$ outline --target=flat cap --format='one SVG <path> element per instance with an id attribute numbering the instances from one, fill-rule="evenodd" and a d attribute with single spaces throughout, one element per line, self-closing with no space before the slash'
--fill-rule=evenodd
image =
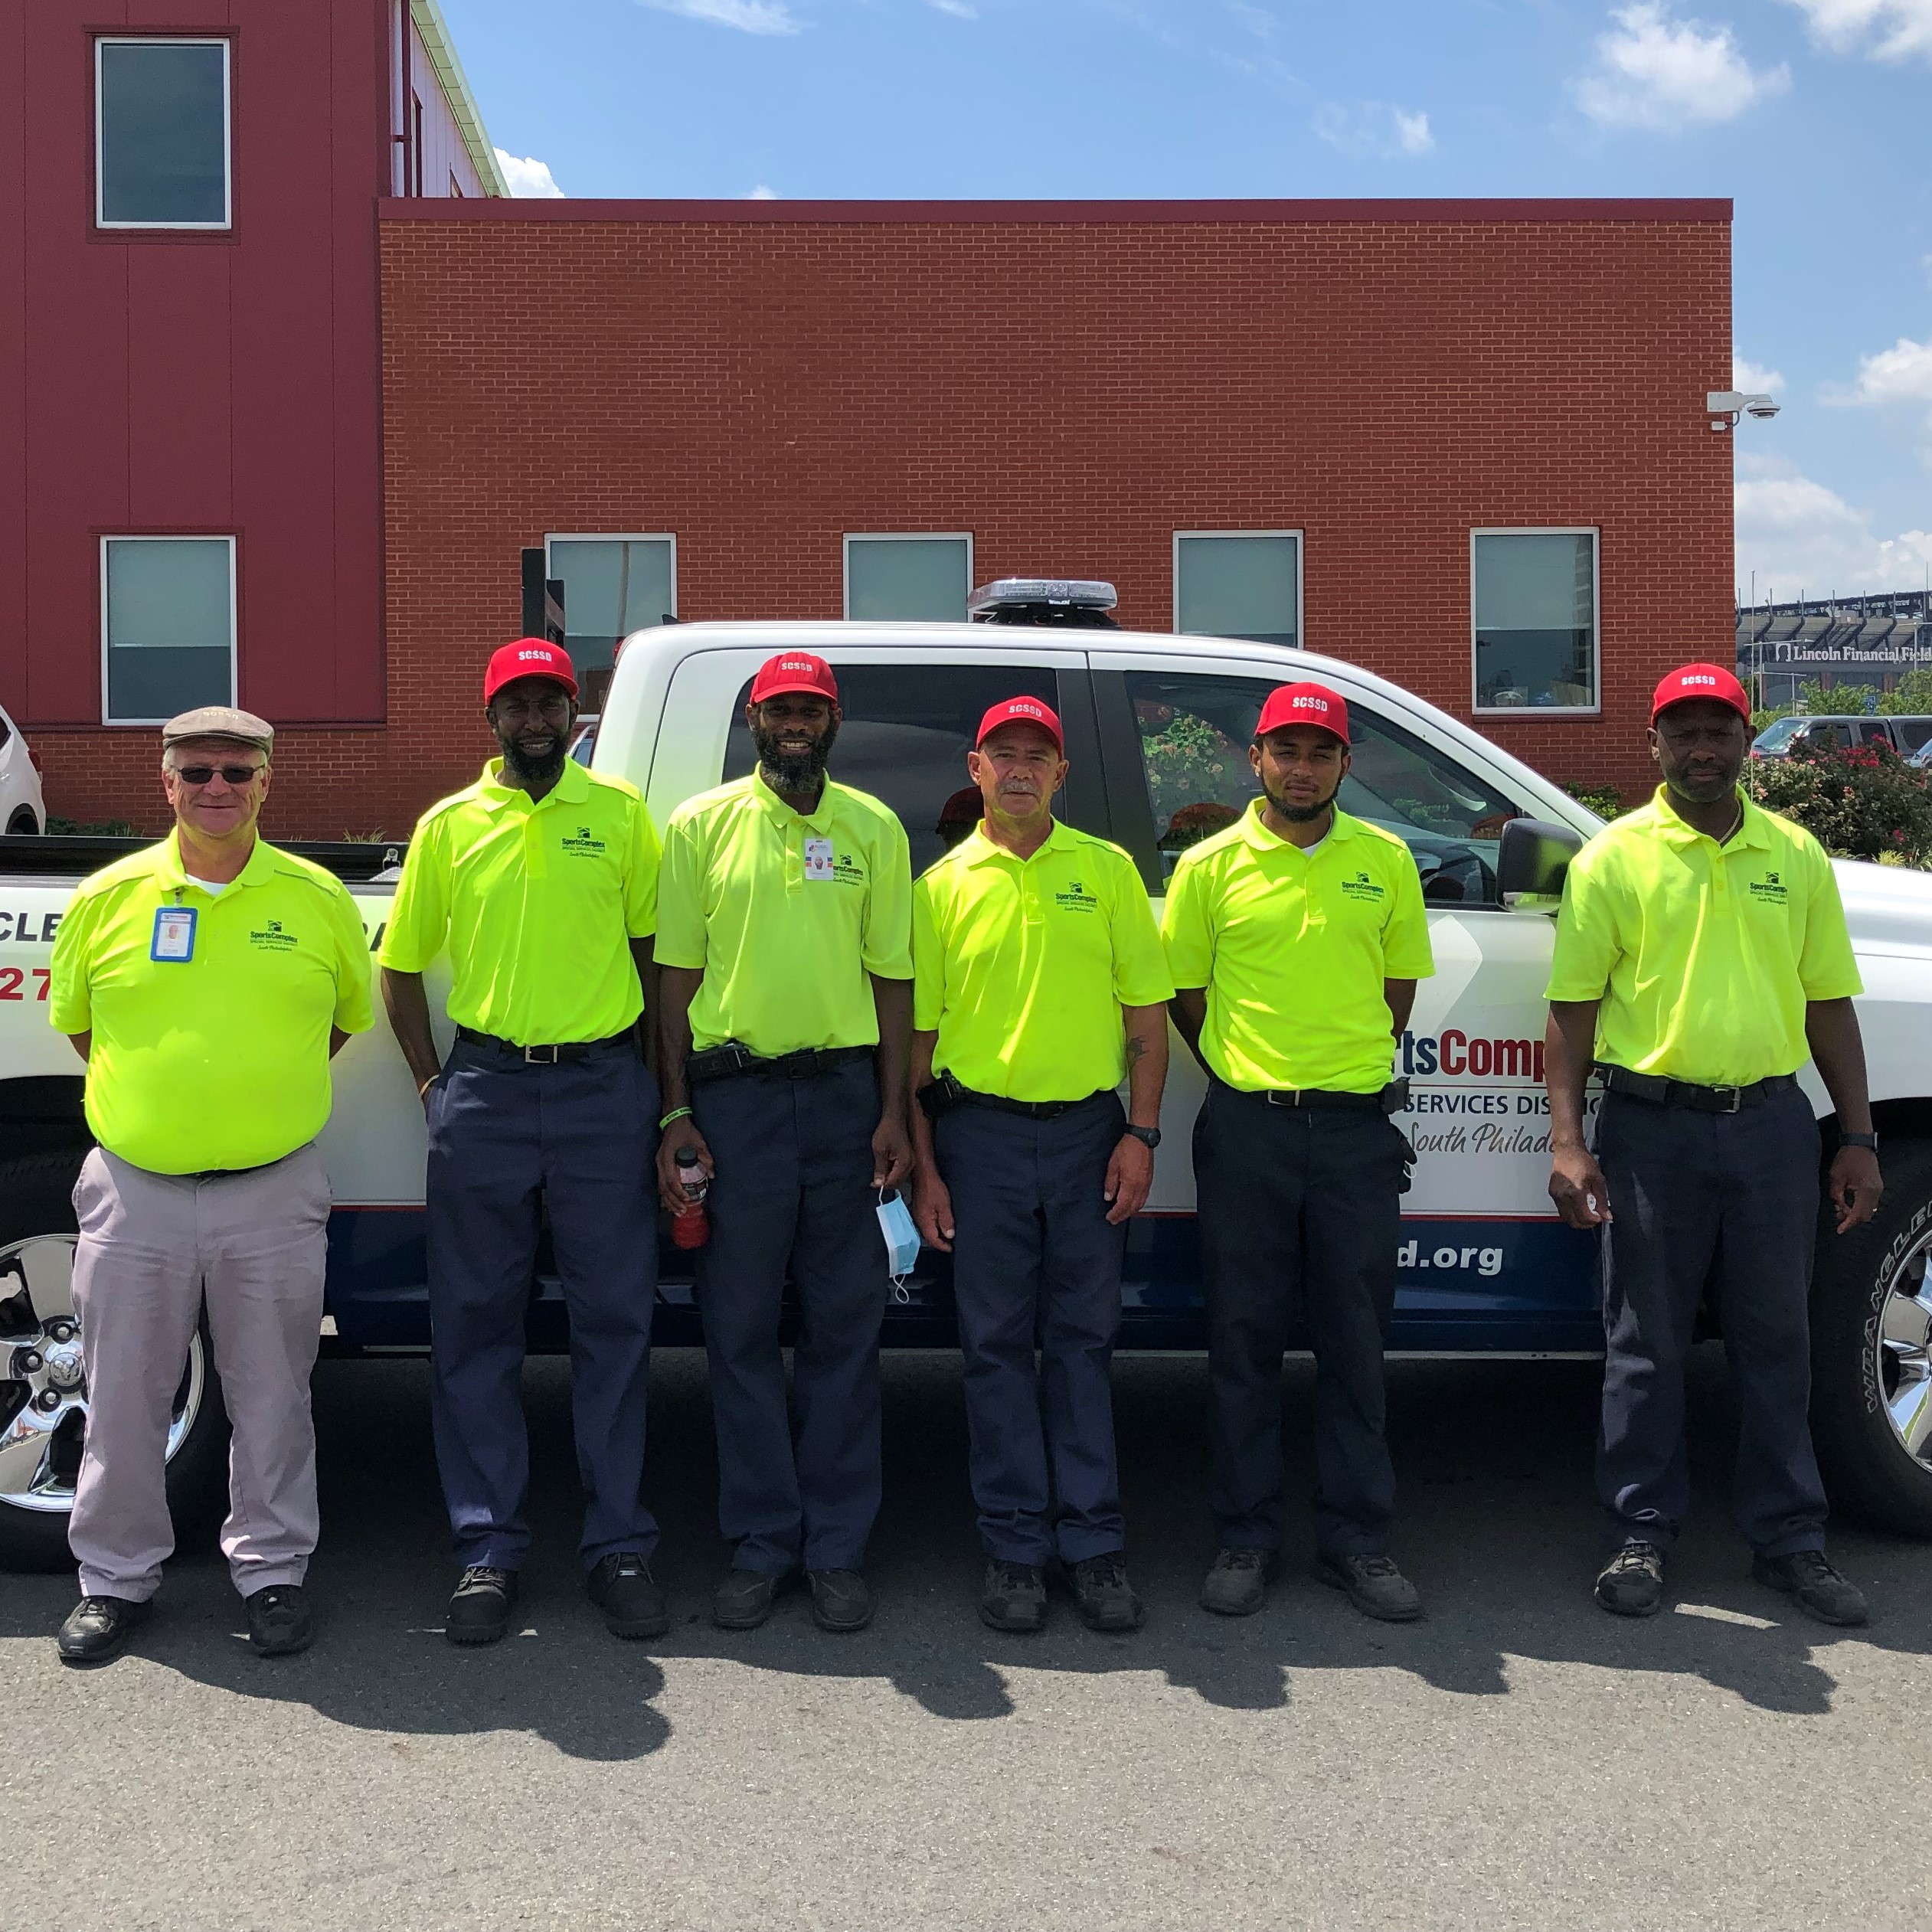
<path id="1" fill-rule="evenodd" d="M 272 754 L 274 728 L 259 716 L 230 706 L 209 705 L 183 712 L 168 721 L 162 728 L 163 750 L 179 742 L 203 738 L 228 739 L 258 748 L 266 754 Z"/>

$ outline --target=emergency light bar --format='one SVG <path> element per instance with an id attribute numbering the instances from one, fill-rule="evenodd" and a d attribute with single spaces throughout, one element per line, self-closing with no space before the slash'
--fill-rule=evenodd
<path id="1" fill-rule="evenodd" d="M 1023 606 L 1058 606 L 1105 611 L 1115 607 L 1118 600 L 1114 586 L 1101 580 L 1008 577 L 999 579 L 971 591 L 966 605 L 969 618 L 978 618 L 992 612 Z"/>

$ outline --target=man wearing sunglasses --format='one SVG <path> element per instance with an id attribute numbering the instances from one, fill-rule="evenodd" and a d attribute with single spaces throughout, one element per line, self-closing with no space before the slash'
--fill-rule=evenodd
<path id="1" fill-rule="evenodd" d="M 313 1631 L 303 1581 L 319 1529 L 309 1383 L 322 1325 L 330 1183 L 314 1140 L 331 1111 L 330 1059 L 349 1035 L 371 1025 L 367 941 L 355 902 L 339 880 L 257 835 L 270 781 L 271 727 L 250 713 L 217 705 L 181 714 L 164 727 L 162 779 L 176 821 L 169 837 L 83 881 L 60 925 L 54 954 L 49 1015 L 87 1061 L 86 1117 L 96 1139 L 74 1193 L 80 1231 L 72 1277 L 90 1407 L 69 1535 L 83 1596 L 57 1639 L 64 1661 L 104 1662 L 147 1617 L 174 1541 L 164 1472 L 175 1396 L 203 1306 L 233 1432 L 230 1511 L 221 1540 L 257 1653 L 273 1656 L 306 1649 Z"/>
<path id="2" fill-rule="evenodd" d="M 381 951 L 384 1005 L 425 1109 L 429 1137 L 427 1195 L 433 1435 L 461 1576 L 446 1617 L 451 1642 L 485 1644 L 505 1635 L 531 1535 L 524 1518 L 529 1457 L 519 1387 L 526 1319 L 544 1208 L 571 1328 L 574 1415 L 580 1477 L 590 1498 L 579 1550 L 589 1594 L 618 1637 L 652 1638 L 669 1627 L 666 1600 L 649 1573 L 658 1527 L 641 1499 L 649 1352 L 657 1272 L 653 1169 L 659 1095 L 638 1037 L 653 966 L 659 841 L 636 789 L 568 758 L 577 688 L 567 653 L 543 639 L 524 638 L 495 651 L 484 678 L 485 718 L 502 751 L 476 783 L 431 807 L 414 835 Z M 456 1038 L 446 1063 L 433 1041 L 423 973 L 446 950 L 452 976 L 447 1009 Z"/>

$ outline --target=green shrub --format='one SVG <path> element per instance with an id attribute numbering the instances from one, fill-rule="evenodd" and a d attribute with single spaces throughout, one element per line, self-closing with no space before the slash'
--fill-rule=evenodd
<path id="1" fill-rule="evenodd" d="M 1799 750 L 1787 757 L 1747 760 L 1744 773 L 1744 788 L 1758 803 L 1806 827 L 1835 855 L 1925 867 L 1932 865 L 1932 796 L 1924 779 L 1887 746 L 1864 745 L 1846 750 Z"/>
<path id="2" fill-rule="evenodd" d="M 51 836 L 105 838 L 131 838 L 137 835 L 136 829 L 130 822 L 118 819 L 91 822 L 77 821 L 50 813 L 46 822 L 46 833 Z"/>
<path id="3" fill-rule="evenodd" d="M 1581 782 L 1559 781 L 1563 791 L 1607 821 L 1621 816 L 1623 810 L 1620 789 L 1613 786 Z"/>

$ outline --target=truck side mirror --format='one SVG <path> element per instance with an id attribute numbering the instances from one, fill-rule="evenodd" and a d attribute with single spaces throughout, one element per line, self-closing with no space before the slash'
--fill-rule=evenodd
<path id="1" fill-rule="evenodd" d="M 1583 836 L 1569 827 L 1526 817 L 1509 820 L 1502 828 L 1496 865 L 1498 891 L 1503 904 L 1554 902 L 1559 897 L 1568 863 L 1585 842 Z"/>

